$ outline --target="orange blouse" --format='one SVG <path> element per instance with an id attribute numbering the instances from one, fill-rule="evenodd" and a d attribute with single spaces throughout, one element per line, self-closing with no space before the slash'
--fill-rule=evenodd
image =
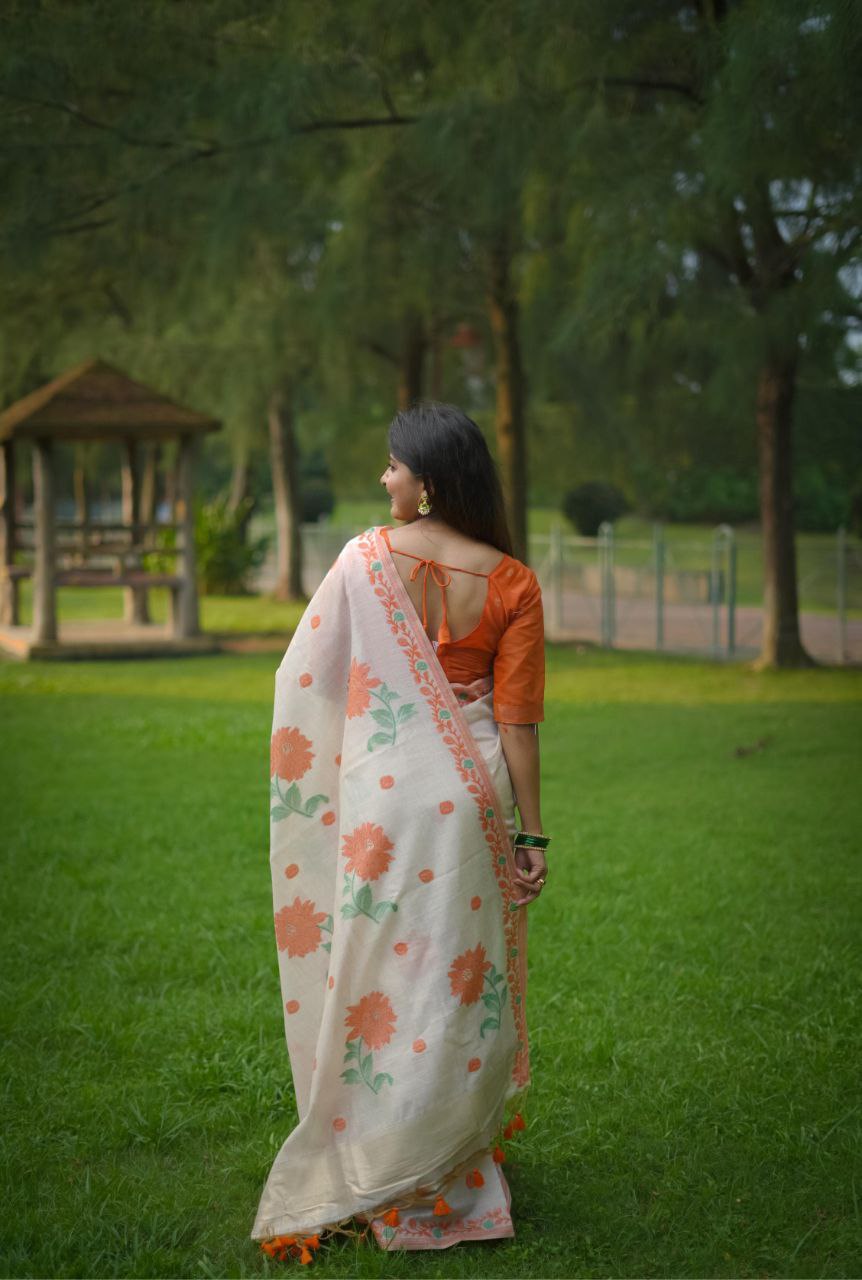
<path id="1" fill-rule="evenodd" d="M 432 641 L 441 665 L 450 683 L 469 683 L 480 677 L 493 675 L 493 715 L 499 723 L 532 724 L 544 720 L 544 627 L 541 591 L 535 573 L 520 561 L 506 554 L 490 574 L 480 574 L 392 548 L 388 533 L 390 526 L 382 526 L 380 531 L 391 553 L 404 555 L 418 562 L 410 576 L 414 581 L 424 566 L 422 627 L 428 625 L 425 610 L 429 576 L 440 589 L 443 613 L 437 641 Z M 447 569 L 488 578 L 487 596 L 479 624 L 466 636 L 453 642 L 449 636 L 446 603 L 446 587 L 451 580 Z"/>

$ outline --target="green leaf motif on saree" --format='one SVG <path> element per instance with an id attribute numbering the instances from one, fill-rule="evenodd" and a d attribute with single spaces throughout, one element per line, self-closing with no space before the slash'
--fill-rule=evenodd
<path id="1" fill-rule="evenodd" d="M 278 802 L 271 807 L 270 814 L 271 821 L 281 821 L 292 813 L 296 813 L 307 818 L 313 817 L 316 811 L 321 804 L 329 802 L 329 796 L 322 794 L 315 794 L 304 801 L 300 790 L 296 783 L 291 783 L 286 792 L 282 792 L 280 780 L 277 775 L 271 779 L 270 788 L 271 799 L 277 798 Z"/>
<path id="2" fill-rule="evenodd" d="M 387 1072 L 374 1072 L 373 1053 L 362 1054 L 362 1041 L 361 1037 L 351 1041 L 347 1040 L 344 1062 L 358 1062 L 358 1066 L 347 1067 L 340 1075 L 346 1084 L 364 1084 L 376 1095 L 385 1084 L 393 1085 L 393 1077 Z"/>
<path id="3" fill-rule="evenodd" d="M 382 728 L 370 736 L 367 743 L 367 748 L 369 752 L 380 746 L 396 744 L 398 726 L 404 723 L 416 713 L 415 703 L 406 703 L 396 710 L 392 706 L 393 701 L 401 696 L 397 691 L 391 690 L 384 681 L 379 689 L 368 687 L 366 692 L 378 700 L 383 706 L 373 709 L 370 713 L 375 722 Z"/>
<path id="4" fill-rule="evenodd" d="M 322 932 L 330 934 L 330 939 L 322 944 L 324 950 L 331 953 L 333 929 L 334 923 L 332 914 L 327 914 L 326 919 L 319 926 Z"/>
<path id="5" fill-rule="evenodd" d="M 375 904 L 370 883 L 365 883 L 356 891 L 356 873 L 351 874 L 345 873 L 342 896 L 350 895 L 350 901 L 343 904 L 341 908 L 342 918 L 351 919 L 363 915 L 370 919 L 375 923 L 380 923 L 387 911 L 397 912 L 397 904 L 390 901 L 382 901 Z"/>
<path id="6" fill-rule="evenodd" d="M 480 1037 L 484 1039 L 486 1031 L 499 1030 L 501 1025 L 502 1012 L 507 996 L 507 988 L 505 984 L 505 975 L 498 972 L 492 963 L 490 969 L 484 976 L 484 981 L 491 989 L 482 994 L 482 1003 L 489 1012 L 489 1016 L 485 1017 L 480 1027 Z"/>

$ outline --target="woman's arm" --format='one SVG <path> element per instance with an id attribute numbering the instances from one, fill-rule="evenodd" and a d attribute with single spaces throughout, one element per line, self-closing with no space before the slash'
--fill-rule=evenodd
<path id="1" fill-rule="evenodd" d="M 501 743 L 516 797 L 522 829 L 538 834 L 542 833 L 540 798 L 540 767 L 538 734 L 534 725 L 499 723 Z"/>
<path id="2" fill-rule="evenodd" d="M 521 829 L 538 834 L 543 833 L 540 803 L 540 762 L 537 726 L 529 725 L 499 723 L 501 743 L 515 794 L 521 822 Z M 518 901 L 518 905 L 530 904 L 538 895 L 542 887 L 535 882 L 546 877 L 547 865 L 543 851 L 536 849 L 517 849 L 514 858 L 522 873 L 518 878 L 528 895 Z"/>

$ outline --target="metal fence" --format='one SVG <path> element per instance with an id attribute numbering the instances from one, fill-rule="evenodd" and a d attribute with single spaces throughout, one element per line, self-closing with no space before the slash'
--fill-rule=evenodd
<path id="1" fill-rule="evenodd" d="M 720 525 L 699 539 L 680 538 L 656 523 L 649 538 L 619 538 L 611 524 L 603 524 L 597 537 L 571 536 L 561 528 L 529 537 L 529 559 L 542 587 L 548 639 L 592 642 L 602 646 L 697 654 L 721 661 L 753 657 L 759 651 L 762 628 L 762 563 L 759 533 Z M 833 539 L 799 543 L 798 572 L 800 615 L 803 642 L 818 662 L 862 663 L 862 542 L 839 529 Z M 303 589 L 311 596 L 347 540 L 362 530 L 321 524 L 303 525 Z"/>
<path id="2" fill-rule="evenodd" d="M 664 526 L 656 524 L 649 539 L 618 538 L 611 524 L 603 524 L 596 538 L 568 536 L 560 529 L 530 538 L 530 560 L 542 585 L 548 637 L 557 640 L 583 639 L 604 646 L 699 654 L 719 661 L 753 657 L 759 651 L 762 632 L 762 557 L 760 536 L 721 524 L 700 540 L 668 536 Z M 802 642 L 818 661 L 832 663 L 862 662 L 862 544 L 840 528 L 833 540 L 798 544 L 798 579 Z"/>

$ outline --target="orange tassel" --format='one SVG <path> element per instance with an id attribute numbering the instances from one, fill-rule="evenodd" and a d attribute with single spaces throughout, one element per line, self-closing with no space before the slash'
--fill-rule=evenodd
<path id="1" fill-rule="evenodd" d="M 444 1216 L 450 1214 L 452 1211 L 450 1207 L 445 1200 L 442 1195 L 438 1195 L 434 1206 L 433 1213 L 436 1216 Z"/>
<path id="2" fill-rule="evenodd" d="M 514 1117 L 512 1123 L 513 1129 L 519 1131 L 524 1131 L 526 1127 L 522 1114 L 518 1113 Z"/>
<path id="3" fill-rule="evenodd" d="M 493 1160 L 497 1163 L 503 1163 L 505 1160 L 505 1154 L 501 1147 L 495 1146 L 493 1153 Z"/>
<path id="4" fill-rule="evenodd" d="M 304 1265 L 310 1264 L 313 1260 L 313 1255 L 307 1248 L 303 1247 L 300 1253 L 300 1262 Z"/>
<path id="5" fill-rule="evenodd" d="M 396 1227 L 400 1221 L 400 1214 L 398 1208 L 394 1208 L 383 1215 L 383 1220 L 384 1224 L 391 1227 Z"/>
<path id="6" fill-rule="evenodd" d="M 466 1181 L 467 1188 L 481 1188 L 484 1184 L 484 1177 L 479 1169 L 475 1169 L 467 1174 Z"/>
<path id="7" fill-rule="evenodd" d="M 269 1257 L 277 1257 L 282 1261 L 286 1255 L 288 1248 L 295 1244 L 296 1237 L 292 1235 L 281 1235 L 273 1238 L 267 1241 L 262 1242 L 261 1248 Z"/>

